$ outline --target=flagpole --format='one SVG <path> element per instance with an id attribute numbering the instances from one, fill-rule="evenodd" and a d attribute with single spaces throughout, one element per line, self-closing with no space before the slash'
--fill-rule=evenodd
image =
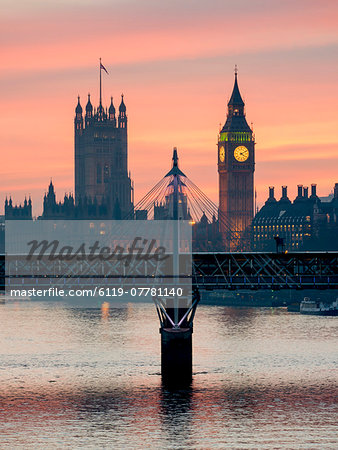
<path id="1" fill-rule="evenodd" d="M 102 103 L 102 81 L 101 77 L 102 79 L 101 72 L 101 57 L 100 60 L 100 103 L 99 103 L 101 107 Z"/>

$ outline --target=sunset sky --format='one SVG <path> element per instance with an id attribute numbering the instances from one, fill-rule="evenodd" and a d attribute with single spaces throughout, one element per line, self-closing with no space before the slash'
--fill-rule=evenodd
<path id="1" fill-rule="evenodd" d="M 317 183 L 319 196 L 328 195 L 338 180 L 338 7 L 337 0 L 210 0 L 57 0 L 30 0 L 22 1 L 2 0 L 0 26 L 2 58 L 1 83 L 1 182 L 0 211 L 2 215 L 5 196 L 10 194 L 16 203 L 22 202 L 26 194 L 31 194 L 33 201 L 33 216 L 41 213 L 43 195 L 52 176 L 58 199 L 73 190 L 74 142 L 73 118 L 78 94 L 85 107 L 88 91 L 92 96 L 92 103 L 97 106 L 99 93 L 98 76 L 98 62 L 100 56 L 110 75 L 103 74 L 104 103 L 109 105 L 111 94 L 118 108 L 121 92 L 125 95 L 128 119 L 129 165 L 135 184 L 136 202 L 167 172 L 170 165 L 173 145 L 178 147 L 181 168 L 213 201 L 218 202 L 217 137 L 220 123 L 225 124 L 226 106 L 233 87 L 235 63 L 238 67 L 239 86 L 245 102 L 248 123 L 253 122 L 256 139 L 256 165 L 255 180 L 260 204 L 265 201 L 269 184 L 276 186 L 276 197 L 280 197 L 282 185 L 288 185 L 290 198 L 294 199 L 297 184 Z"/>

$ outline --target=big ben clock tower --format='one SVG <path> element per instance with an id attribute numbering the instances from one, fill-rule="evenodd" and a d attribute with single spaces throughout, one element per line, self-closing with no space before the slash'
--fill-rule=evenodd
<path id="1" fill-rule="evenodd" d="M 235 69 L 235 80 L 232 94 L 228 104 L 228 112 L 226 121 L 219 135 L 218 146 L 219 199 L 219 224 L 226 250 L 249 250 L 249 231 L 254 212 L 254 192 L 255 146 L 254 135 L 245 118 L 244 105 L 238 86 L 237 75 L 237 69 Z"/>

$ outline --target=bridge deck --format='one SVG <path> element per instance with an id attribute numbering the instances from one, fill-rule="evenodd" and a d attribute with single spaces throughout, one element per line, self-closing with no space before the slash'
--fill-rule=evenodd
<path id="1" fill-rule="evenodd" d="M 200 252 L 192 254 L 192 268 L 191 277 L 193 285 L 201 289 L 300 289 L 305 288 L 338 289 L 338 252 L 312 252 L 274 253 L 245 252 L 239 253 L 206 253 Z M 0 282 L 3 288 L 6 279 L 12 281 L 19 278 L 25 279 L 25 284 L 33 284 L 33 280 L 46 277 L 46 271 L 42 277 L 35 273 L 24 257 L 19 257 L 15 255 L 8 256 L 0 255 Z M 59 277 L 72 278 L 79 283 L 80 276 L 76 271 L 76 266 L 68 262 L 64 262 L 60 273 L 55 274 L 55 267 L 47 274 L 48 278 Z M 107 275 L 107 268 L 102 272 L 102 264 L 98 264 L 87 278 L 111 278 Z"/>

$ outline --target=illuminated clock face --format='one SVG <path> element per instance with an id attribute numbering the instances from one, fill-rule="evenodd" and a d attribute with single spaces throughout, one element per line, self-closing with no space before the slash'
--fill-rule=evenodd
<path id="1" fill-rule="evenodd" d="M 238 146 L 234 151 L 234 156 L 237 161 L 242 162 L 246 161 L 248 159 L 249 155 L 249 150 L 244 146 Z"/>
<path id="2" fill-rule="evenodd" d="M 224 146 L 221 146 L 219 150 L 219 158 L 220 162 L 224 162 L 225 158 L 225 150 Z"/>

